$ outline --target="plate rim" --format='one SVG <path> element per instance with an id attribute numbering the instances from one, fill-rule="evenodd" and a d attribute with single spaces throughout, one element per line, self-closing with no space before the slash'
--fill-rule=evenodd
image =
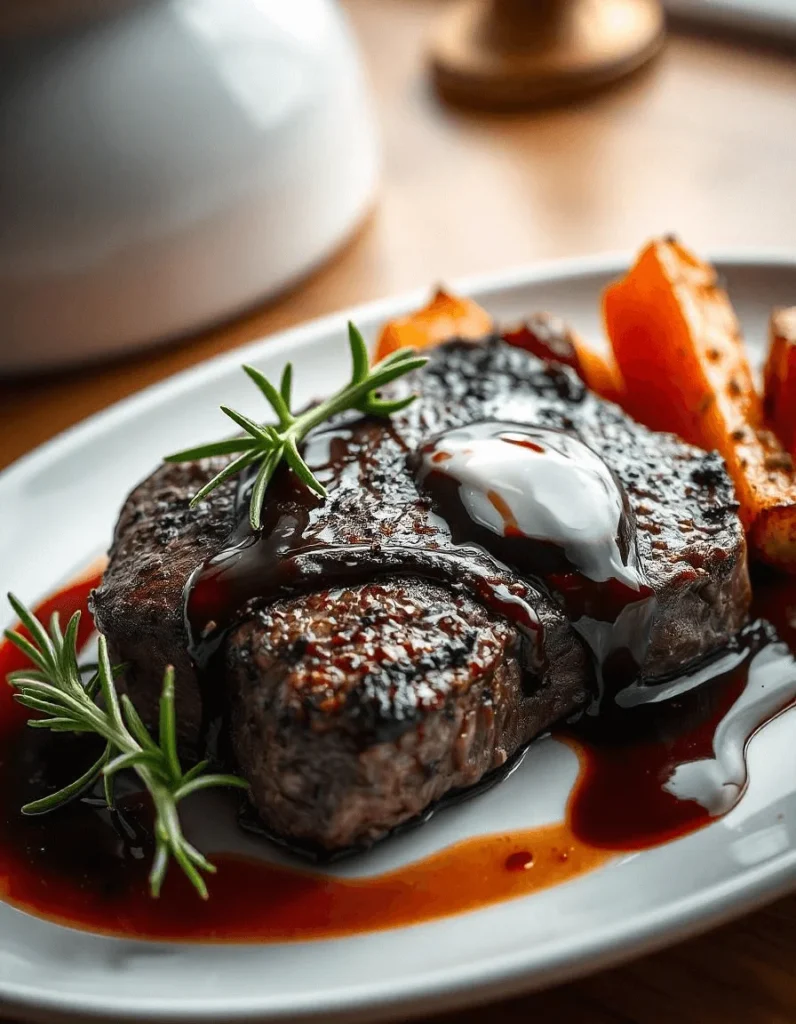
<path id="1" fill-rule="evenodd" d="M 14 1013 L 30 1019 L 68 1020 L 77 1018 L 187 1022 L 261 1020 L 380 1019 L 446 1010 L 512 996 L 576 978 L 617 963 L 630 956 L 648 953 L 721 924 L 787 892 L 796 884 L 796 849 L 789 849 L 748 872 L 743 890 L 731 879 L 706 887 L 656 910 L 637 913 L 620 932 L 613 925 L 589 933 L 584 940 L 561 939 L 530 957 L 523 948 L 509 955 L 504 952 L 458 967 L 443 967 L 397 985 L 394 980 L 359 985 L 345 994 L 308 990 L 297 998 L 263 996 L 191 1001 L 183 997 L 114 1001 L 113 996 L 40 992 L 31 985 L 0 982 L 0 1004 L 4 1013 Z M 269 354 L 307 344 L 312 338 L 342 329 L 347 319 L 370 324 L 427 300 L 428 287 L 388 296 L 306 321 L 201 361 L 108 406 L 63 431 L 0 471 L 0 495 L 46 464 L 108 428 L 188 390 L 267 348 Z M 491 291 L 508 292 L 524 287 L 601 274 L 621 273 L 633 261 L 630 252 L 612 252 L 533 263 L 452 280 L 448 286 L 461 294 L 477 296 Z M 796 251 L 789 248 L 734 248 L 712 252 L 709 257 L 720 273 L 726 269 L 796 269 Z"/>
<path id="2" fill-rule="evenodd" d="M 427 301 L 431 285 L 385 296 L 325 314 L 257 338 L 177 371 L 97 411 L 59 432 L 0 470 L 0 488 L 30 472 L 31 464 L 45 459 L 63 446 L 65 450 L 92 433 L 143 410 L 169 392 L 176 394 L 188 389 L 195 382 L 210 379 L 227 366 L 241 363 L 240 356 L 249 358 L 266 346 L 272 351 L 290 346 L 316 334 L 343 328 L 347 320 L 368 321 L 395 315 L 399 311 Z M 634 252 L 620 250 L 520 264 L 501 270 L 459 277 L 442 283 L 453 291 L 469 296 L 497 289 L 507 291 L 524 286 L 601 273 L 623 273 L 634 260 Z M 736 248 L 713 250 L 705 257 L 720 271 L 726 267 L 787 268 L 796 269 L 796 249 L 784 247 Z"/>

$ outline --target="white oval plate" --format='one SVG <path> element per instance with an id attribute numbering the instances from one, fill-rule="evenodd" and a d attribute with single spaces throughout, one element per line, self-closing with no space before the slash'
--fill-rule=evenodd
<path id="1" fill-rule="evenodd" d="M 393 931 L 334 940 L 274 945 L 198 945 L 110 939 L 58 926 L 0 904 L 0 999 L 3 1011 L 40 1020 L 64 1017 L 209 1021 L 384 1017 L 450 1007 L 553 983 L 681 939 L 769 900 L 796 884 L 796 713 L 789 712 L 769 724 L 750 744 L 750 787 L 733 812 L 696 834 L 642 853 L 618 857 L 599 870 L 558 887 L 466 915 Z M 344 323 L 350 315 L 372 339 L 384 318 L 410 310 L 427 296 L 419 292 L 336 315 L 233 352 L 157 385 L 76 427 L 14 465 L 0 477 L 0 580 L 31 603 L 71 576 L 106 547 L 119 506 L 132 485 L 152 469 L 163 453 L 225 430 L 217 405 L 225 401 L 256 416 L 257 394 L 238 367 L 245 358 L 274 377 L 288 357 L 296 363 L 297 403 L 328 391 L 344 380 L 347 368 Z M 415 833 L 388 841 L 367 857 L 337 870 L 358 875 L 377 874 L 468 836 L 559 821 L 577 768 L 572 753 L 548 738 L 535 745 L 518 773 L 492 792 L 441 815 Z M 626 260 L 607 257 L 521 270 L 460 285 L 504 322 L 543 307 L 562 315 L 587 336 L 599 337 L 599 295 L 604 285 L 626 265 Z M 757 256 L 718 259 L 756 355 L 760 355 L 770 306 L 796 302 L 796 257 Z M 236 836 L 228 806 L 220 806 L 212 834 L 197 836 L 209 850 L 238 846 L 271 857 L 266 847 Z"/>

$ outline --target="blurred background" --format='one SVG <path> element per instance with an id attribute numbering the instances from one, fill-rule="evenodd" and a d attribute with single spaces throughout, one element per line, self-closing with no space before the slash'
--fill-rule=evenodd
<path id="1" fill-rule="evenodd" d="M 320 315 L 382 296 L 524 264 L 604 251 L 636 251 L 650 235 L 673 232 L 706 256 L 731 249 L 796 251 L 796 0 L 521 0 L 0 0 L 0 469 L 72 424 L 141 388 L 213 355 Z M 792 943 L 794 903 L 791 899 L 703 939 L 534 999 L 532 1012 L 542 1020 L 694 1022 L 794 1020 Z M 496 1010 L 506 1022 L 529 1020 L 531 1003 L 521 999 Z"/>
<path id="2" fill-rule="evenodd" d="M 665 32 L 658 0 L 165 0 L 39 0 L 5 5 L 0 15 L 0 351 L 0 426 L 5 464 L 70 423 L 183 366 L 299 321 L 383 295 L 524 263 L 607 250 L 635 250 L 652 234 L 675 232 L 697 250 L 796 248 L 796 4 L 786 0 L 672 0 Z M 30 417 L 31 403 L 45 405 L 47 416 Z"/>

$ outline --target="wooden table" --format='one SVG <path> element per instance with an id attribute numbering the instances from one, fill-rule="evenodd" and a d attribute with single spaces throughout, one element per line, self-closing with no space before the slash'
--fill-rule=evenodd
<path id="1" fill-rule="evenodd" d="M 384 176 L 379 204 L 360 232 L 330 264 L 279 301 L 252 311 L 247 317 L 182 343 L 108 366 L 31 381 L 0 384 L 0 467 L 64 428 L 133 391 L 222 350 L 331 310 L 419 285 L 534 260 L 607 249 L 633 249 L 652 233 L 676 231 L 697 248 L 796 246 L 796 58 L 772 52 L 744 50 L 732 42 L 674 35 L 658 64 L 624 85 L 573 107 L 519 116 L 476 116 L 443 108 L 430 92 L 425 73 L 423 39 L 442 0 L 346 0 L 368 60 L 384 137 Z M 769 1024 L 796 1020 L 796 898 L 791 898 L 707 936 L 590 979 L 488 1009 L 452 1015 L 456 1024 L 500 1016 L 505 1021 L 621 1022 L 699 1024 Z"/>

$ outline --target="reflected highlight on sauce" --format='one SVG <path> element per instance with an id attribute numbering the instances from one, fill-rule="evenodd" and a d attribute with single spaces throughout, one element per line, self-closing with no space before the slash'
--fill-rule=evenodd
<path id="1" fill-rule="evenodd" d="M 540 828 L 468 839 L 393 872 L 364 879 L 347 879 L 232 855 L 214 855 L 219 872 L 208 880 L 212 898 L 204 904 L 179 872 L 171 871 L 159 902 L 149 898 L 147 876 L 152 853 L 147 804 L 133 786 L 123 786 L 118 813 L 110 814 L 101 800 L 84 799 L 49 815 L 27 818 L 19 813 L 21 803 L 74 777 L 95 753 L 79 740 L 25 728 L 26 712 L 12 701 L 10 688 L 0 690 L 0 890 L 6 903 L 50 920 L 106 934 L 152 939 L 270 942 L 329 938 L 415 924 L 517 898 L 578 877 L 603 865 L 621 850 L 639 850 L 694 831 L 712 822 L 710 799 L 681 798 L 671 783 L 681 766 L 711 762 L 719 735 L 728 734 L 741 754 L 750 735 L 792 702 L 796 689 L 794 659 L 767 627 L 752 628 L 711 667 L 702 668 L 698 687 L 691 676 L 659 688 L 628 696 L 625 707 L 597 733 L 594 725 L 560 734 L 578 753 L 582 770 L 569 801 L 567 821 Z M 84 612 L 80 640 L 85 643 L 91 628 L 87 598 L 100 578 L 92 576 L 66 588 L 39 607 L 41 618 L 58 609 L 65 620 L 77 608 Z M 7 641 L 0 646 L 0 676 L 23 665 L 23 658 Z M 784 600 L 778 580 L 777 604 Z"/>

